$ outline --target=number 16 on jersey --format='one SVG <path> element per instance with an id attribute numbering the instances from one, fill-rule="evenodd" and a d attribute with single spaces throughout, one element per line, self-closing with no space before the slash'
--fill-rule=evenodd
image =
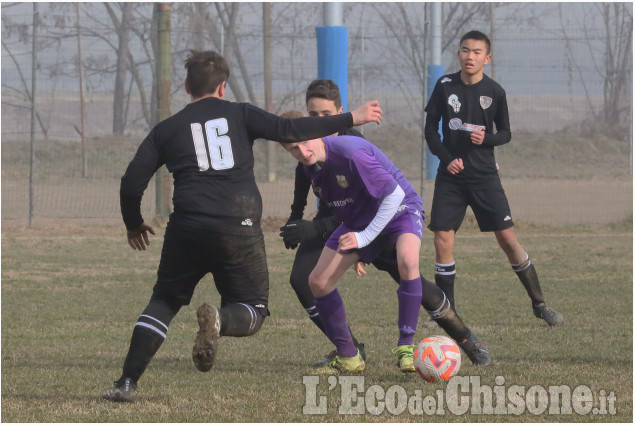
<path id="1" fill-rule="evenodd" d="M 205 122 L 205 136 L 203 133 L 203 129 L 200 123 L 191 123 L 191 127 L 198 165 L 200 171 L 205 171 L 211 168 L 215 170 L 223 170 L 232 168 L 234 165 L 234 160 L 230 138 L 226 134 L 228 130 L 227 120 L 223 117 Z M 207 138 L 207 150 L 204 142 Z"/>

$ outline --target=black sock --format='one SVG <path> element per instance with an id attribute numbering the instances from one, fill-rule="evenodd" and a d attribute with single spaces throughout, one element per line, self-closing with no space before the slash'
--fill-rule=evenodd
<path id="1" fill-rule="evenodd" d="M 531 299 L 534 306 L 538 304 L 544 303 L 544 299 L 536 271 L 534 266 L 528 258 L 524 263 L 518 265 L 514 264 L 511 265 L 526 290 L 528 295 Z"/>
<path id="2" fill-rule="evenodd" d="M 260 309 L 247 304 L 237 303 L 224 305 L 219 311 L 221 325 L 220 332 L 220 336 L 227 336 L 242 337 L 252 335 L 259 331 L 267 314 Z"/>
<path id="3" fill-rule="evenodd" d="M 137 326 L 135 326 L 132 336 L 129 351 L 124 363 L 123 372 L 120 382 L 127 377 L 132 379 L 135 384 L 142 375 L 150 361 L 156 353 L 166 337 L 160 335 L 153 331 Z"/>
<path id="4" fill-rule="evenodd" d="M 431 318 L 452 338 L 457 342 L 461 342 L 467 338 L 470 331 L 452 307 L 446 297 L 436 310 L 427 310 Z"/>
<path id="5" fill-rule="evenodd" d="M 140 316 L 134 328 L 128 353 L 123 366 L 123 374 L 119 381 L 121 381 L 126 378 L 131 378 L 135 384 L 144 372 L 147 366 L 165 339 L 170 322 L 180 309 L 180 305 L 173 304 L 157 298 L 153 297 L 148 305 Z"/>
<path id="6" fill-rule="evenodd" d="M 326 332 L 320 316 L 315 306 L 316 305 L 314 305 L 310 307 L 305 309 L 311 320 L 320 330 L 320 331 L 326 335 Z"/>
<path id="7" fill-rule="evenodd" d="M 448 299 L 452 307 L 452 308 L 456 309 L 456 306 L 454 296 L 454 287 L 456 272 L 455 265 L 455 261 L 450 264 L 441 264 L 435 263 L 435 282 L 438 287 L 444 292 Z"/>
<path id="8" fill-rule="evenodd" d="M 359 341 L 356 338 L 352 332 L 349 325 L 349 330 L 351 334 L 351 337 L 353 342 L 356 347 L 359 345 Z"/>

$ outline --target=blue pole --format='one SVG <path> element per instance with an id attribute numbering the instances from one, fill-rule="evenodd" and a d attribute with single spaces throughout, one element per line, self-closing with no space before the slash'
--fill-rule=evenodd
<path id="1" fill-rule="evenodd" d="M 428 97 L 429 98 L 433 91 L 436 83 L 445 73 L 444 67 L 441 65 L 428 65 L 428 75 L 427 79 Z M 437 171 L 440 162 L 437 156 L 431 153 L 426 143 L 426 179 L 433 180 L 436 178 Z M 439 125 L 439 131 L 441 138 L 443 137 L 441 129 L 442 120 Z"/>
<path id="2" fill-rule="evenodd" d="M 342 103 L 345 113 L 347 110 L 347 92 L 348 70 L 348 48 L 347 27 L 341 26 L 317 26 L 316 31 L 318 58 L 318 79 L 331 79 L 338 85 L 341 95 Z"/>

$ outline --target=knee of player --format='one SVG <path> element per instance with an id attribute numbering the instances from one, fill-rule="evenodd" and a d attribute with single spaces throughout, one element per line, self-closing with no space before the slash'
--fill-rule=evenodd
<path id="1" fill-rule="evenodd" d="M 267 316 L 266 316 L 262 313 L 257 316 L 253 329 L 250 333 L 250 335 L 252 335 L 258 332 L 261 328 Z"/>
<path id="2" fill-rule="evenodd" d="M 324 276 L 311 273 L 309 276 L 309 286 L 314 296 L 321 296 L 327 287 L 328 285 L 328 280 Z"/>
<path id="3" fill-rule="evenodd" d="M 526 253 L 522 247 L 516 239 L 511 239 L 499 238 L 498 241 L 499 245 L 504 252 L 509 256 L 516 257 L 525 257 Z"/>
<path id="4" fill-rule="evenodd" d="M 419 260 L 418 256 L 414 256 L 410 257 L 406 257 L 399 260 L 399 270 L 401 277 L 409 279 L 418 277 L 420 275 L 419 268 Z"/>
<path id="5" fill-rule="evenodd" d="M 451 250 L 453 246 L 454 237 L 451 232 L 436 232 L 434 238 L 434 243 L 436 251 L 443 250 Z"/>

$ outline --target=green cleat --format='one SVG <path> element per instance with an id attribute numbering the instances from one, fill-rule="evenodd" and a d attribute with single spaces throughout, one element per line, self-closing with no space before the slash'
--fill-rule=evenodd
<path id="1" fill-rule="evenodd" d="M 352 357 L 342 357 L 336 354 L 331 362 L 324 366 L 314 369 L 314 373 L 320 375 L 337 375 L 341 374 L 345 375 L 356 374 L 363 374 L 365 367 L 365 363 L 358 348 L 356 356 Z"/>
<path id="2" fill-rule="evenodd" d="M 334 360 L 337 354 L 337 350 L 333 350 L 327 355 L 322 359 L 316 362 L 313 366 L 313 368 L 320 368 L 326 366 Z M 356 346 L 361 356 L 364 361 L 366 360 L 365 348 L 364 343 L 359 342 Z"/>
<path id="3" fill-rule="evenodd" d="M 398 360 L 397 364 L 402 372 L 407 373 L 415 372 L 414 359 L 414 345 L 402 345 L 396 347 L 392 349 L 392 353 L 397 354 Z"/>

